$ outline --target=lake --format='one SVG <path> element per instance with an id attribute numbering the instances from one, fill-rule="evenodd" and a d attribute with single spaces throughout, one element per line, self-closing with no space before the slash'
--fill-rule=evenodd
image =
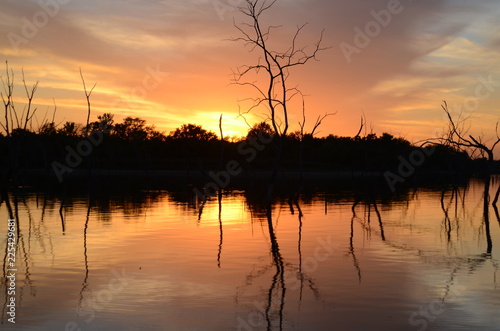
<path id="1" fill-rule="evenodd" d="M 64 194 L 62 209 L 60 194 L 26 188 L 9 193 L 9 203 L 2 202 L 0 229 L 2 246 L 5 250 L 0 301 L 3 305 L 1 330 L 358 330 L 500 330 L 500 290 L 498 286 L 500 246 L 500 223 L 497 210 L 490 205 L 484 209 L 483 182 L 472 178 L 465 186 L 419 187 L 389 197 L 349 190 L 319 187 L 302 195 L 297 199 L 277 198 L 268 209 L 257 194 L 241 190 L 228 190 L 204 203 L 194 200 L 188 191 L 146 190 Z M 18 236 L 15 265 L 8 267 L 8 213 L 15 218 L 15 232 Z M 9 322 L 9 276 L 15 269 L 15 324 Z M 492 184 L 491 197 L 496 193 Z"/>

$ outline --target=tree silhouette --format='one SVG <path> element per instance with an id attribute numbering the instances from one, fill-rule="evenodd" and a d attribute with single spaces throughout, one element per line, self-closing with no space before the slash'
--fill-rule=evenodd
<path id="1" fill-rule="evenodd" d="M 288 49 L 284 51 L 277 51 L 272 48 L 269 41 L 271 31 L 275 26 L 262 27 L 261 22 L 261 15 L 273 6 L 276 1 L 245 0 L 246 4 L 240 8 L 240 12 L 249 19 L 249 23 L 234 24 L 235 28 L 241 33 L 242 37 L 232 39 L 233 41 L 240 42 L 249 47 L 251 52 L 255 50 L 260 54 L 256 64 L 240 66 L 234 73 L 234 83 L 253 87 L 257 91 L 258 97 L 251 99 L 254 103 L 246 113 L 262 106 L 267 107 L 269 112 L 266 116 L 270 121 L 276 135 L 285 138 L 289 127 L 289 102 L 297 96 L 302 97 L 300 90 L 296 87 L 291 87 L 288 82 L 291 68 L 305 64 L 316 57 L 318 52 L 326 49 L 321 46 L 323 32 L 310 52 L 306 47 L 297 46 L 299 36 L 306 24 L 299 26 L 292 37 Z M 263 72 L 264 78 L 259 83 L 245 81 L 246 77 L 253 74 L 258 75 Z"/>
<path id="2" fill-rule="evenodd" d="M 261 122 L 256 124 L 250 129 L 249 130 L 247 134 L 247 139 L 252 137 L 256 137 L 260 134 L 261 135 L 267 140 L 274 135 L 274 133 L 273 129 L 268 123 L 264 122 Z"/>
<path id="3" fill-rule="evenodd" d="M 487 146 L 483 136 L 474 137 L 468 133 L 468 127 L 466 127 L 466 122 L 468 117 L 464 118 L 460 116 L 458 119 L 454 119 L 449 110 L 446 101 L 443 101 L 442 107 L 448 119 L 448 127 L 443 137 L 438 138 L 442 143 L 454 146 L 459 149 L 467 148 L 472 150 L 473 153 L 477 151 L 482 155 L 486 154 L 488 162 L 488 166 L 486 170 L 488 176 L 491 174 L 494 160 L 494 150 L 498 143 L 500 143 L 500 136 L 498 130 L 499 121 L 496 122 L 495 131 L 496 137 L 490 148 Z"/>
<path id="4" fill-rule="evenodd" d="M 171 132 L 171 137 L 174 139 L 190 140 L 209 141 L 217 139 L 217 135 L 210 131 L 205 130 L 201 126 L 193 124 L 184 124 L 179 128 Z"/>
<path id="5" fill-rule="evenodd" d="M 323 34 L 323 30 L 311 50 L 306 46 L 299 46 L 298 39 L 306 24 L 297 27 L 290 40 L 288 48 L 284 51 L 276 50 L 278 46 L 273 44 L 270 39 L 272 30 L 277 26 L 262 26 L 260 17 L 275 4 L 276 0 L 269 1 L 265 0 L 245 0 L 245 4 L 239 8 L 241 13 L 247 18 L 248 22 L 243 22 L 239 24 L 233 23 L 242 36 L 231 40 L 242 43 L 250 48 L 250 52 L 257 51 L 258 57 L 256 64 L 244 65 L 236 69 L 233 73 L 233 82 L 239 85 L 252 87 L 257 93 L 257 97 L 248 99 L 252 101 L 252 106 L 244 113 L 239 114 L 244 117 L 248 113 L 256 109 L 263 107 L 267 108 L 266 119 L 270 121 L 275 136 L 274 145 L 274 158 L 267 195 L 270 202 L 272 198 L 275 181 L 282 162 L 283 145 L 287 137 L 289 126 L 289 111 L 296 96 L 302 99 L 302 110 L 304 119 L 301 125 L 303 131 L 305 120 L 304 98 L 302 92 L 295 86 L 291 86 L 289 82 L 291 71 L 294 67 L 299 67 L 316 58 L 318 52 L 327 49 L 321 46 Z M 248 81 L 256 76 L 257 80 Z"/>
<path id="6" fill-rule="evenodd" d="M 37 81 L 33 84 L 31 88 L 28 88 L 25 77 L 24 71 L 22 68 L 22 81 L 27 100 L 22 113 L 18 116 L 14 100 L 14 91 L 15 83 L 14 79 L 15 75 L 13 70 L 9 68 L 8 62 L 6 60 L 5 78 L 0 74 L 0 80 L 3 87 L 3 91 L 0 91 L 0 96 L 4 106 L 4 115 L 5 123 L 0 123 L 0 127 L 4 129 L 8 137 L 14 130 L 19 129 L 27 130 L 30 123 L 30 126 L 37 109 L 38 108 L 32 109 L 33 99 L 38 87 L 39 82 Z"/>
<path id="7" fill-rule="evenodd" d="M 83 86 L 87 104 L 87 115 L 86 126 L 86 130 L 85 134 L 88 134 L 89 124 L 91 109 L 90 97 L 97 83 L 97 81 L 94 85 L 90 90 L 87 90 L 87 89 L 84 77 L 83 76 L 82 70 L 80 67 L 80 74 Z"/>
<path id="8" fill-rule="evenodd" d="M 57 129 L 57 133 L 61 134 L 65 136 L 76 136 L 78 135 L 80 130 L 80 126 L 74 122 L 72 122 L 66 121 L 61 129 Z"/>
<path id="9" fill-rule="evenodd" d="M 56 126 L 54 122 L 45 122 L 39 129 L 39 134 L 44 135 L 51 135 L 56 134 L 57 131 Z"/>
<path id="10" fill-rule="evenodd" d="M 123 120 L 123 123 L 116 124 L 114 127 L 114 134 L 119 138 L 124 140 L 133 141 L 142 141 L 147 139 L 148 133 L 145 126 L 146 121 L 142 119 L 138 118 L 133 118 L 129 116 Z"/>
<path id="11" fill-rule="evenodd" d="M 459 116 L 458 119 L 454 119 L 448 108 L 447 102 L 443 101 L 442 107 L 448 119 L 448 127 L 443 137 L 438 138 L 442 143 L 456 147 L 459 150 L 468 149 L 472 151 L 472 153 L 478 152 L 482 155 L 486 154 L 487 158 L 487 164 L 484 172 L 485 192 L 485 205 L 488 205 L 489 199 L 489 190 L 494 161 L 494 150 L 500 141 L 500 135 L 498 129 L 499 121 L 497 120 L 495 127 L 495 134 L 496 136 L 489 148 L 483 136 L 477 136 L 475 137 L 468 133 L 468 128 L 466 125 L 468 117 Z M 497 203 L 500 192 L 500 185 L 498 185 L 493 204 Z"/>

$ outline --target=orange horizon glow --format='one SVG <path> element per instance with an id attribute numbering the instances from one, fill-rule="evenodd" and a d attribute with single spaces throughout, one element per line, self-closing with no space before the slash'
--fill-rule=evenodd
<path id="1" fill-rule="evenodd" d="M 227 40 L 239 36 L 231 21 L 241 22 L 243 18 L 233 7 L 219 13 L 210 1 L 174 3 L 163 2 L 133 3 L 123 6 L 100 0 L 92 0 L 84 4 L 69 3 L 61 6 L 56 14 L 30 38 L 23 36 L 24 22 L 42 9 L 35 3 L 8 3 L 1 15 L 3 23 L 0 27 L 0 59 L 8 62 L 15 75 L 15 102 L 20 113 L 26 100 L 20 72 L 23 68 L 28 86 L 39 80 L 39 87 L 34 99 L 37 112 L 35 126 L 47 118 L 52 118 L 56 104 L 55 123 L 71 121 L 82 124 L 86 121 L 87 107 L 79 71 L 81 67 L 88 88 L 97 83 L 91 98 L 91 120 L 104 113 L 114 113 L 116 123 L 128 116 L 139 117 L 167 134 L 184 124 L 196 124 L 219 135 L 219 116 L 223 115 L 224 136 L 245 136 L 249 128 L 239 113 L 247 110 L 249 105 L 241 100 L 256 97 L 255 91 L 246 87 L 231 84 L 232 70 L 244 64 L 255 64 L 259 55 L 243 45 Z M 290 86 L 297 86 L 306 96 L 306 130 L 310 130 L 316 118 L 326 113 L 337 113 L 323 122 L 316 136 L 352 136 L 357 133 L 361 116 L 365 116 L 367 133 L 388 133 L 405 138 L 412 142 L 431 137 L 447 124 L 440 106 L 443 100 L 470 118 L 470 134 L 484 135 L 486 141 L 493 137 L 500 103 L 500 45 L 496 24 L 499 8 L 488 1 L 470 6 L 456 7 L 431 3 L 402 3 L 403 9 L 364 46 L 356 46 L 357 32 L 375 19 L 371 13 L 385 10 L 387 1 L 377 1 L 355 5 L 338 1 L 318 2 L 313 6 L 302 0 L 289 7 L 284 1 L 278 1 L 263 18 L 263 24 L 282 24 L 281 30 L 275 30 L 276 38 L 271 40 L 274 49 L 285 50 L 297 24 L 309 22 L 297 42 L 301 45 L 314 45 L 321 30 L 325 29 L 323 43 L 330 48 L 317 54 L 319 59 L 291 71 Z M 290 132 L 298 130 L 302 115 L 302 107 L 294 104 L 290 111 Z M 252 126 L 267 117 L 265 108 L 246 115 L 246 120 Z M 347 60 L 341 44 L 348 44 L 359 49 Z M 24 38 L 26 42 L 13 45 L 12 35 Z M 0 73 L 5 79 L 5 70 L 2 66 Z"/>

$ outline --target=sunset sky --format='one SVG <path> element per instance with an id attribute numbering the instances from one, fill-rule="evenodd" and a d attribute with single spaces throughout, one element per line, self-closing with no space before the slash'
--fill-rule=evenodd
<path id="1" fill-rule="evenodd" d="M 241 135 L 247 132 L 247 125 L 238 115 L 238 106 L 243 110 L 249 105 L 238 100 L 256 96 L 252 89 L 231 84 L 232 70 L 241 65 L 256 63 L 258 54 L 229 39 L 241 36 L 232 24 L 245 19 L 235 8 L 245 2 L 236 0 L 85 0 L 42 0 L 38 1 L 0 0 L 0 60 L 9 62 L 16 75 L 16 102 L 22 103 L 21 67 L 29 84 L 41 81 L 35 98 L 39 122 L 52 116 L 54 99 L 57 105 L 56 122 L 75 121 L 83 124 L 86 120 L 86 103 L 79 72 L 81 66 L 88 87 L 97 82 L 92 98 L 92 119 L 105 112 L 113 113 L 117 122 L 127 116 L 140 117 L 167 134 L 184 123 L 195 123 L 218 133 L 218 117 L 223 114 L 225 135 Z M 439 105 L 445 99 L 454 111 L 461 108 L 471 121 L 470 133 L 490 136 L 494 131 L 500 108 L 500 2 L 496 0 L 404 0 L 363 0 L 328 1 L 324 0 L 278 0 L 263 18 L 263 24 L 282 25 L 281 30 L 276 30 L 271 48 L 285 50 L 297 26 L 309 22 L 298 41 L 303 45 L 313 45 L 324 28 L 323 45 L 331 48 L 318 54 L 318 60 L 291 72 L 290 83 L 298 86 L 306 96 L 309 130 L 316 116 L 328 112 L 338 112 L 323 123 L 318 136 L 332 134 L 353 136 L 357 131 L 362 113 L 375 133 L 388 132 L 414 141 L 434 136 L 446 123 Z M 301 108 L 290 109 L 292 130 L 298 129 L 297 123 L 301 118 Z M 256 123 L 264 113 L 264 108 L 246 117 L 250 124 Z"/>

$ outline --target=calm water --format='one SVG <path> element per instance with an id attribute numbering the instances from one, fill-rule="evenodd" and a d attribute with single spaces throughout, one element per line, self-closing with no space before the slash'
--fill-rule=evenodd
<path id="1" fill-rule="evenodd" d="M 4 273 L 0 298 L 3 307 L 1 330 L 343 330 L 500 330 L 500 290 L 497 281 L 500 251 L 500 224 L 495 209 L 490 206 L 485 216 L 482 182 L 471 181 L 468 186 L 455 189 L 419 189 L 390 200 L 348 192 L 320 193 L 301 197 L 296 205 L 285 199 L 277 200 L 269 212 L 242 191 L 227 192 L 200 207 L 182 193 L 162 191 L 147 191 L 90 199 L 84 194 L 67 196 L 62 210 L 60 197 L 27 192 L 16 200 L 10 195 L 10 206 L 19 223 L 16 266 L 16 325 L 8 322 Z M 7 247 L 8 208 L 5 202 L 1 206 L 0 230 L 2 247 Z"/>

